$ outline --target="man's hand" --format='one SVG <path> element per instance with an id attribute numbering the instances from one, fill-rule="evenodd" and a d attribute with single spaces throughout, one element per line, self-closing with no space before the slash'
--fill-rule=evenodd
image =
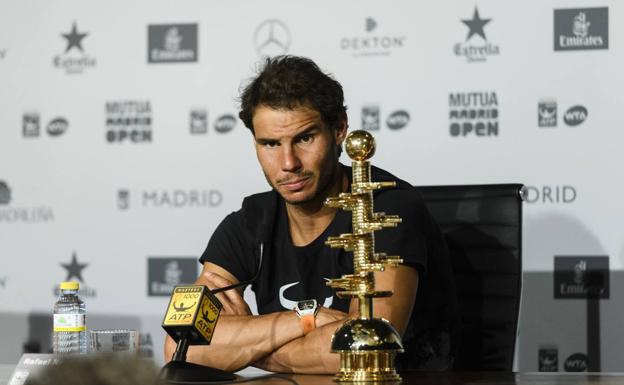
<path id="1" fill-rule="evenodd" d="M 251 315 L 250 309 L 247 303 L 245 302 L 239 289 L 232 289 L 215 294 L 223 306 L 221 315 Z M 205 279 L 205 284 L 211 290 L 232 285 L 234 283 L 214 272 L 204 271 L 201 276 Z"/>

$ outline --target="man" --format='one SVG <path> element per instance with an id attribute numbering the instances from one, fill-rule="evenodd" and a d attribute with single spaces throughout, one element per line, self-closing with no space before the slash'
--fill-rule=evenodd
<path id="1" fill-rule="evenodd" d="M 252 316 L 239 291 L 229 290 L 217 295 L 225 307 L 209 347 L 190 347 L 188 357 L 190 361 L 228 370 L 236 370 L 251 365 L 272 371 L 303 373 L 335 373 L 339 368 L 339 355 L 329 352 L 332 334 L 347 318 L 356 316 L 357 300 L 339 299 L 325 284 L 327 279 L 336 278 L 353 272 L 352 255 L 340 249 L 331 249 L 323 243 L 328 236 L 351 232 L 351 213 L 323 206 L 325 198 L 350 190 L 351 170 L 338 161 L 347 131 L 348 122 L 341 84 L 322 72 L 310 59 L 290 56 L 271 58 L 242 93 L 240 117 L 253 134 L 257 157 L 267 180 L 273 190 L 245 198 L 241 209 L 227 216 L 217 228 L 200 260 L 204 268 L 196 283 L 214 289 L 258 277 L 252 285 L 260 315 Z M 393 290 L 394 296 L 374 300 L 375 316 L 389 320 L 404 338 L 406 353 L 399 357 L 398 368 L 447 369 L 453 362 L 454 289 L 447 252 L 440 231 L 433 222 L 417 192 L 407 183 L 380 169 L 373 168 L 372 180 L 397 180 L 397 188 L 378 191 L 375 195 L 375 210 L 400 215 L 403 221 L 397 228 L 381 230 L 375 234 L 377 250 L 404 257 L 404 265 L 375 274 L 377 290 Z M 314 299 L 320 306 L 316 314 L 293 310 L 299 302 Z M 176 347 L 168 337 L 164 355 L 169 359 Z"/>

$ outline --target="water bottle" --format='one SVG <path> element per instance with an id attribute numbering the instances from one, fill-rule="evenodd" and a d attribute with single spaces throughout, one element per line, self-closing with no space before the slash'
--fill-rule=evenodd
<path id="1" fill-rule="evenodd" d="M 62 282 L 60 285 L 60 294 L 54 306 L 53 352 L 56 354 L 70 354 L 75 353 L 84 354 L 87 352 L 86 319 L 86 308 L 84 303 L 78 296 L 79 282 Z"/>

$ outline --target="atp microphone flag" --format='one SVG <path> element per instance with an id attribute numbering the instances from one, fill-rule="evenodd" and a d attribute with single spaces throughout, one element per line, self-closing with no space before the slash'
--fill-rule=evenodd
<path id="1" fill-rule="evenodd" d="M 211 292 L 206 286 L 200 285 L 189 285 L 185 286 L 176 286 L 173 291 L 162 325 L 163 328 L 176 342 L 185 337 L 190 345 L 209 345 L 217 323 L 222 306 L 219 300 Z"/>

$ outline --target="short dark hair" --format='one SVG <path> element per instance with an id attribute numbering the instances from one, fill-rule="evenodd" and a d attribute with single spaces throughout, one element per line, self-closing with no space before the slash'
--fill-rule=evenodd
<path id="1" fill-rule="evenodd" d="M 336 129 L 344 116 L 347 108 L 344 104 L 344 96 L 342 86 L 331 76 L 325 73 L 309 58 L 287 55 L 267 58 L 258 74 L 243 90 L 240 100 L 241 110 L 238 115 L 248 129 L 254 132 L 253 117 L 256 108 L 261 105 L 277 109 L 293 109 L 299 106 L 308 106 L 318 111 L 324 124 L 331 129 Z"/>

